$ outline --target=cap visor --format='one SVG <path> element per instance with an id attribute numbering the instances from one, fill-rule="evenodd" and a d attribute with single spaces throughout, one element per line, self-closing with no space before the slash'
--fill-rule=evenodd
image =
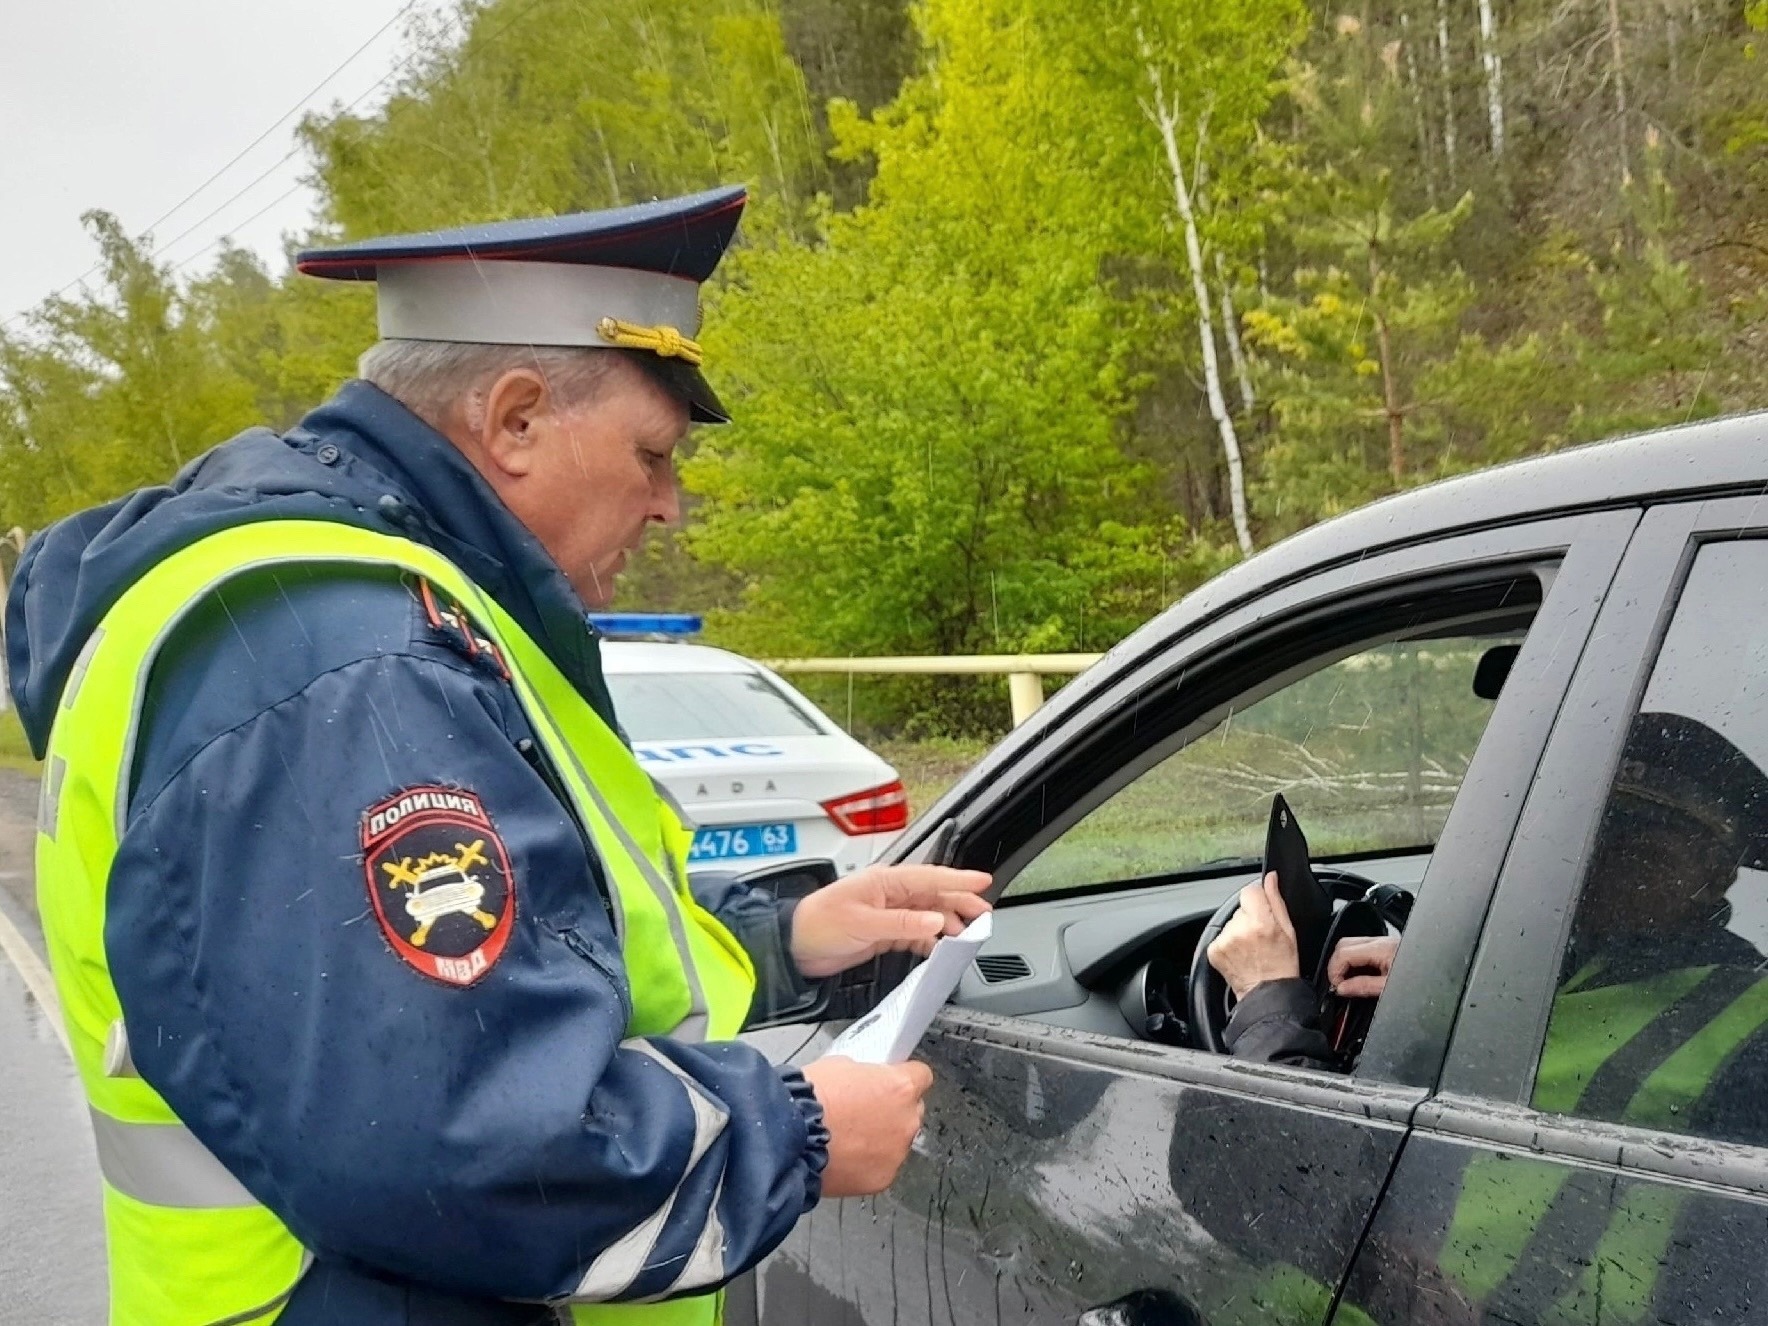
<path id="1" fill-rule="evenodd" d="M 639 358 L 646 369 L 671 392 L 689 405 L 692 422 L 706 424 L 721 424 L 730 422 L 730 415 L 700 370 L 683 360 L 644 354 Z"/>

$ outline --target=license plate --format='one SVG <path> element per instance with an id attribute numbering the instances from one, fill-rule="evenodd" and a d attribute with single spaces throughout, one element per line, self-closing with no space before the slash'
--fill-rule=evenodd
<path id="1" fill-rule="evenodd" d="M 797 849 L 795 825 L 788 823 L 700 828 L 695 834 L 690 853 L 690 861 L 694 862 L 771 856 L 794 853 Z"/>

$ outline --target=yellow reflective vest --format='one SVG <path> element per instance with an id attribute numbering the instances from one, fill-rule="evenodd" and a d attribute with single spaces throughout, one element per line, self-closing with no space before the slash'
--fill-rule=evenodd
<path id="1" fill-rule="evenodd" d="M 128 814 L 130 768 L 150 673 L 161 646 L 190 609 L 236 575 L 284 562 L 395 567 L 421 578 L 461 605 L 502 654 L 517 698 L 608 880 L 633 1003 L 626 1035 L 728 1040 L 741 1028 L 754 994 L 754 974 L 747 956 L 725 927 L 692 900 L 684 868 L 690 835 L 630 752 L 530 637 L 456 566 L 419 543 L 326 521 L 282 520 L 241 525 L 211 535 L 161 561 L 126 590 L 93 632 L 65 688 L 46 754 L 36 851 L 39 906 L 74 1058 L 89 1103 L 102 1173 L 113 1326 L 213 1326 L 274 1321 L 311 1259 L 274 1213 L 258 1203 L 134 1069 L 104 943 L 107 881 Z M 587 1267 L 577 1294 L 558 1304 L 575 1322 L 694 1326 L 717 1322 L 721 1296 L 707 1293 L 654 1304 L 609 1304 L 638 1272 L 624 1240 Z M 722 1257 L 715 1239 L 703 1239 L 695 1259 Z"/>

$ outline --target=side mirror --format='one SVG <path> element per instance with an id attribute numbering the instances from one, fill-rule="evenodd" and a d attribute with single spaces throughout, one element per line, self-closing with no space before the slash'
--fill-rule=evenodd
<path id="1" fill-rule="evenodd" d="M 1478 698 L 1489 701 L 1496 701 L 1520 651 L 1520 645 L 1504 644 L 1491 647 L 1482 655 L 1477 664 L 1473 681 L 1473 691 Z"/>

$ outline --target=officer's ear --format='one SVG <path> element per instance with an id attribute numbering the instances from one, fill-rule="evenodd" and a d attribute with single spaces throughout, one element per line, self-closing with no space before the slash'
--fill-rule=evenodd
<path id="1" fill-rule="evenodd" d="M 469 423 L 482 454 L 497 471 L 509 478 L 527 477 L 535 465 L 538 439 L 534 423 L 550 406 L 548 386 L 543 375 L 531 368 L 514 368 L 500 375 L 474 404 Z"/>

